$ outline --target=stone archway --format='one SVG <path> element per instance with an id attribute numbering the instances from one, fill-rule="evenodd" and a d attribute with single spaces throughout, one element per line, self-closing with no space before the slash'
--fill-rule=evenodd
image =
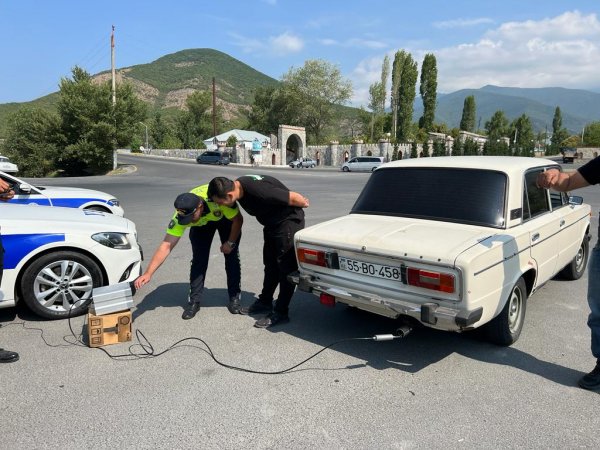
<path id="1" fill-rule="evenodd" d="M 277 154 L 273 153 L 271 159 L 271 163 L 272 165 L 276 165 L 276 155 Z"/>
<path id="2" fill-rule="evenodd" d="M 344 162 L 347 162 L 349 158 L 349 153 L 350 152 L 346 151 L 344 153 Z"/>
<path id="3" fill-rule="evenodd" d="M 318 150 L 317 150 L 315 158 L 316 160 L 316 165 L 318 166 L 320 165 L 321 155 L 320 151 Z"/>
<path id="4" fill-rule="evenodd" d="M 304 127 L 300 127 L 285 125 L 279 125 L 278 134 L 278 146 L 281 152 L 281 164 L 287 164 L 294 159 L 298 159 L 302 157 L 306 157 L 306 133 Z"/>

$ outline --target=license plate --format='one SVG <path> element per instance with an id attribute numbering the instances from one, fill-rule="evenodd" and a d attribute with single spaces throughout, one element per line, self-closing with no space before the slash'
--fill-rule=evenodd
<path id="1" fill-rule="evenodd" d="M 402 280 L 400 267 L 389 266 L 359 261 L 343 257 L 339 257 L 339 263 L 340 269 L 350 272 L 391 280 Z"/>

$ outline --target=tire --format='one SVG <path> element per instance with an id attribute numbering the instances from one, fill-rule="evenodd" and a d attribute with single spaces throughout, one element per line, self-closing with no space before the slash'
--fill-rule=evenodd
<path id="1" fill-rule="evenodd" d="M 313 168 L 316 166 L 313 164 L 309 167 Z"/>
<path id="2" fill-rule="evenodd" d="M 569 264 L 563 268 L 559 274 L 563 278 L 569 280 L 576 280 L 580 279 L 583 275 L 586 269 L 588 260 L 589 252 L 589 240 L 587 234 L 583 240 L 581 244 L 577 254 Z"/>
<path id="3" fill-rule="evenodd" d="M 60 251 L 46 254 L 35 260 L 24 272 L 21 283 L 23 299 L 30 310 L 40 316 L 50 319 L 61 319 L 80 315 L 86 312 L 92 296 L 92 289 L 103 284 L 102 272 L 97 263 L 87 256 L 73 251 Z"/>
<path id="4" fill-rule="evenodd" d="M 502 346 L 508 346 L 514 344 L 518 339 L 523 327 L 526 312 L 527 292 L 526 285 L 522 277 L 521 277 L 512 288 L 505 305 L 500 314 L 493 319 L 488 324 L 484 325 L 487 339 L 494 344 Z"/>
<path id="5" fill-rule="evenodd" d="M 341 169 L 345 172 L 349 172 L 349 168 L 345 166 Z"/>
<path id="6" fill-rule="evenodd" d="M 374 172 L 377 167 L 372 167 L 371 170 L 371 172 Z"/>

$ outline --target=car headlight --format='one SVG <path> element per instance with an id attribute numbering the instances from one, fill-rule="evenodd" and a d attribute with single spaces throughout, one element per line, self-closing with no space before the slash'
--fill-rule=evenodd
<path id="1" fill-rule="evenodd" d="M 91 236 L 94 240 L 103 245 L 111 248 L 120 249 L 131 249 L 131 245 L 128 239 L 126 234 L 114 232 L 100 232 L 102 233 L 97 233 Z"/>
<path id="2" fill-rule="evenodd" d="M 118 199 L 114 198 L 112 199 L 110 199 L 106 202 L 111 206 L 120 206 L 120 203 Z"/>

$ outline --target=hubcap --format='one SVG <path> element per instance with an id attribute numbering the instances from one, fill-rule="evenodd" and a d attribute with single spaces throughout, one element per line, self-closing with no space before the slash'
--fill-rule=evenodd
<path id="1" fill-rule="evenodd" d="M 583 266 L 585 254 L 585 251 L 582 244 L 575 258 L 575 264 L 577 272 L 580 272 Z"/>
<path id="2" fill-rule="evenodd" d="M 520 288 L 515 287 L 512 292 L 509 300 L 508 311 L 508 323 L 510 332 L 513 333 L 517 331 L 521 320 L 523 300 L 523 294 Z"/>
<path id="3" fill-rule="evenodd" d="M 38 303 L 45 308 L 59 312 L 68 312 L 74 307 L 90 298 L 92 293 L 93 285 L 93 279 L 88 269 L 80 263 L 70 260 L 62 260 L 50 263 L 38 272 L 34 282 L 33 289 L 35 297 Z"/>

